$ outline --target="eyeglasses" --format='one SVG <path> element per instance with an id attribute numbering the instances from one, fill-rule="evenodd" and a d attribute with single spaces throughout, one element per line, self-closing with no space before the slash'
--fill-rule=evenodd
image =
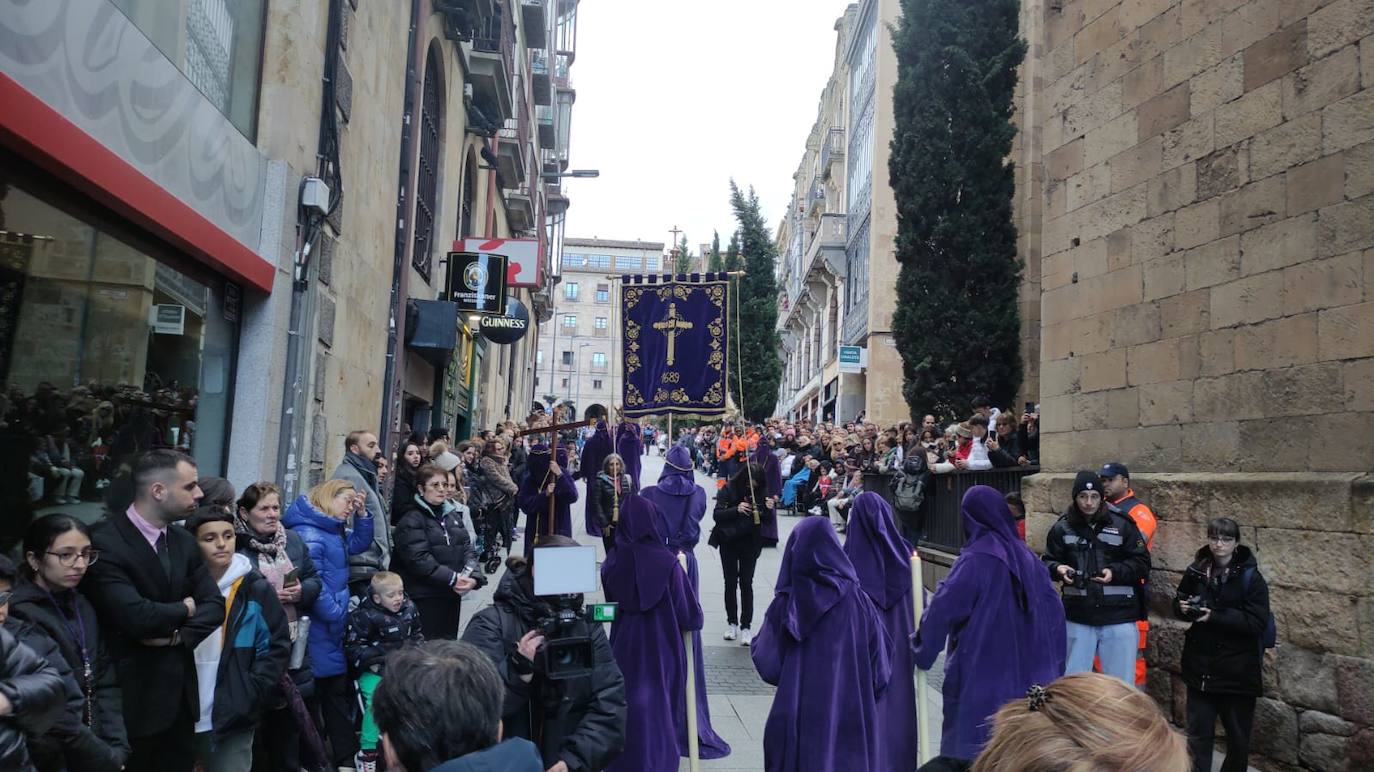
<path id="1" fill-rule="evenodd" d="M 83 559 L 88 567 L 98 561 L 101 552 L 97 549 L 90 549 L 77 552 L 48 552 L 45 554 L 55 556 L 63 567 L 74 567 L 78 558 Z"/>
<path id="2" fill-rule="evenodd" d="M 1236 538 L 1228 536 L 1208 536 L 1208 542 L 1222 545 L 1233 544 L 1237 542 Z"/>

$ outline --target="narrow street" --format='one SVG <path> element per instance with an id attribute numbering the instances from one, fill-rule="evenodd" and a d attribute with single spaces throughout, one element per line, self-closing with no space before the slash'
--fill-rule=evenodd
<path id="1" fill-rule="evenodd" d="M 712 723 L 715 729 L 732 747 L 732 754 L 724 759 L 701 762 L 701 769 L 737 772 L 751 772 L 764 769 L 763 733 L 774 691 L 773 687 L 763 682 L 755 671 L 747 648 L 722 639 L 727 627 L 724 605 L 723 579 L 718 552 L 705 544 L 705 534 L 710 529 L 710 508 L 709 504 L 701 541 L 696 551 L 701 577 L 700 597 L 705 617 L 703 644 Z M 782 556 L 782 549 L 797 519 L 783 516 L 779 521 L 780 541 L 777 549 L 765 549 L 758 562 L 755 579 L 755 629 L 762 623 L 763 614 L 771 600 Z M 487 586 L 465 599 L 462 615 L 464 625 L 477 611 L 489 605 L 499 578 L 498 572 Z M 932 673 L 929 704 L 931 730 L 938 733 L 941 719 L 938 689 L 943 675 L 940 662 Z M 655 455 L 643 458 L 642 484 L 647 486 L 657 480 L 664 464 L 662 457 Z M 583 526 L 581 499 L 573 508 L 574 537 L 581 543 L 601 545 L 598 538 L 587 538 Z M 698 471 L 695 481 L 705 489 L 713 505 L 715 488 L 713 479 Z M 585 484 L 578 482 L 579 497 L 585 495 Z M 689 769 L 685 758 L 680 768 Z"/>

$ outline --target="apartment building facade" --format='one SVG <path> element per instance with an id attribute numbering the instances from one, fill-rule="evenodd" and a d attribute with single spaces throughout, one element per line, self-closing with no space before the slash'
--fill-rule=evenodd
<path id="1" fill-rule="evenodd" d="M 551 322 L 541 336 L 535 361 L 537 394 L 545 403 L 572 402 L 579 412 L 596 403 L 607 408 L 620 404 L 622 381 L 619 352 L 621 327 L 618 283 L 608 277 L 624 274 L 656 273 L 668 269 L 669 258 L 664 254 L 665 244 L 632 240 L 565 238 L 560 282 L 555 292 Z"/>
<path id="2" fill-rule="evenodd" d="M 529 409 L 538 328 L 517 345 L 494 346 L 452 315 L 452 344 L 414 340 L 413 328 L 445 293 L 448 251 L 479 241 L 509 240 L 517 262 L 511 295 L 546 320 L 568 202 L 556 181 L 567 170 L 576 47 L 577 0 L 413 0 L 383 4 L 343 0 L 288 4 L 254 0 L 74 0 L 59 4 L 2 1 L 0 11 L 0 250 L 4 251 L 0 378 L 14 394 L 68 406 L 73 425 L 39 427 L 135 448 L 174 446 L 194 452 L 204 474 L 225 474 L 237 485 L 270 478 L 301 490 L 339 463 L 347 431 L 366 428 L 394 440 L 404 428 L 450 427 L 457 435 Z M 115 470 L 86 452 L 92 484 Z"/>
<path id="3" fill-rule="evenodd" d="M 835 26 L 837 36 L 833 70 L 828 80 L 794 181 L 795 187 L 789 211 L 778 227 L 780 310 L 778 327 L 786 357 L 777 410 L 782 414 L 819 420 L 851 420 L 861 412 L 879 423 L 895 423 L 909 417 L 901 389 L 901 363 L 890 331 L 898 267 L 895 257 L 896 207 L 888 180 L 887 162 L 894 121 L 891 97 L 897 71 L 889 28 L 901 12 L 898 0 L 868 0 L 850 5 Z M 858 346 L 866 362 L 861 372 L 842 372 L 838 354 L 841 346 Z"/>

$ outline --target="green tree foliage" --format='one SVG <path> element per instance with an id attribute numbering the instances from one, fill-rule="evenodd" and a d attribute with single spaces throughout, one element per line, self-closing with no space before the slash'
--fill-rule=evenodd
<path id="1" fill-rule="evenodd" d="M 902 0 L 903 16 L 892 32 L 899 66 L 894 98 L 896 123 L 889 169 L 898 210 L 897 259 L 901 262 L 892 330 L 903 362 L 904 396 L 914 415 L 968 416 L 972 399 L 981 394 L 1004 406 L 1014 400 L 1022 375 L 1018 298 L 1020 271 L 1012 213 L 1014 189 L 1013 166 L 1007 161 L 1016 131 L 1012 121 L 1017 69 L 1027 49 L 1018 35 L 1019 0 Z"/>
<path id="2" fill-rule="evenodd" d="M 780 343 L 776 327 L 778 316 L 775 272 L 776 248 L 762 213 L 759 201 L 753 189 L 743 192 L 732 180 L 730 185 L 732 206 L 739 226 L 731 241 L 725 266 L 730 270 L 732 261 L 746 272 L 735 285 L 738 289 L 738 322 L 734 329 L 740 344 L 731 350 L 731 389 L 744 416 L 750 421 L 762 421 L 773 414 L 782 372 L 782 363 L 779 357 Z M 741 374 L 746 388 L 740 389 Z"/>
<path id="3" fill-rule="evenodd" d="M 738 229 L 731 235 L 725 255 L 722 262 L 722 270 L 735 271 L 740 269 L 740 235 Z"/>
<path id="4" fill-rule="evenodd" d="M 687 238 L 684 234 L 676 248 L 676 258 L 672 271 L 676 274 L 685 274 L 693 271 L 693 265 L 694 261 L 689 248 Z"/>
<path id="5" fill-rule="evenodd" d="M 713 237 L 711 249 L 708 255 L 706 271 L 711 272 L 718 272 L 724 270 L 723 258 L 720 247 L 720 240 L 718 231 L 713 231 Z"/>

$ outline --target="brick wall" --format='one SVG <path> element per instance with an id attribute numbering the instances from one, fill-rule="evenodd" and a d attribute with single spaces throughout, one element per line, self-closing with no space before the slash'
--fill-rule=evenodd
<path id="1" fill-rule="evenodd" d="M 1270 769 L 1352 769 L 1374 764 L 1374 589 L 1367 576 L 1374 534 L 1374 190 L 1374 0 L 1024 0 L 1023 28 L 1031 48 L 1021 90 L 1018 220 L 1029 277 L 1040 289 L 1039 368 L 1043 466 L 1063 473 L 1120 458 L 1136 472 L 1141 493 L 1162 517 L 1155 550 L 1157 591 L 1171 593 L 1210 516 L 1238 518 L 1271 583 L 1281 638 L 1256 723 L 1257 765 Z M 1151 638 L 1151 691 L 1178 717 L 1183 696 L 1176 672 L 1183 627 L 1160 619 Z M 1041 545 L 1050 521 L 1067 506 L 1070 475 L 1047 474 L 1027 479 L 1033 545 Z M 1037 207 L 1024 205 L 1028 192 L 1040 195 Z"/>

